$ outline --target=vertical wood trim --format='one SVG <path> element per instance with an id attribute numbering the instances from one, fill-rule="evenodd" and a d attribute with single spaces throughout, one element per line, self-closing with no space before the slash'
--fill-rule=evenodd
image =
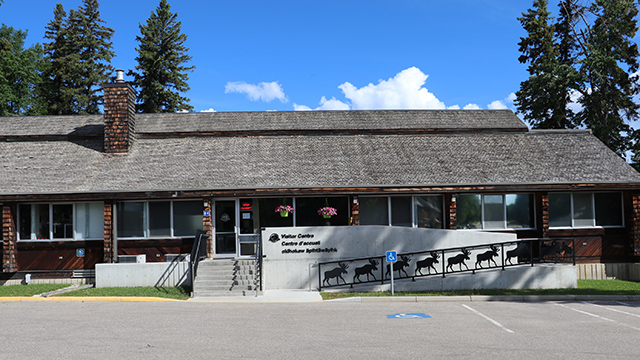
<path id="1" fill-rule="evenodd" d="M 113 227 L 113 204 L 105 201 L 104 206 L 104 228 L 103 263 L 113 263 L 115 259 L 114 258 L 114 250 Z"/>
<path id="2" fill-rule="evenodd" d="M 457 194 L 450 194 L 446 195 L 446 201 L 448 204 L 448 229 L 455 230 L 457 226 Z M 454 196 L 456 197 L 456 201 L 455 202 L 453 198 Z"/>
<path id="3" fill-rule="evenodd" d="M 548 193 L 543 193 L 541 196 L 541 204 L 542 210 L 541 208 L 542 216 L 542 222 L 541 226 L 542 230 L 542 238 L 548 238 L 549 236 L 549 198 Z"/>
<path id="4" fill-rule="evenodd" d="M 356 226 L 360 225 L 359 224 L 359 200 L 357 196 L 352 196 L 348 199 L 351 203 L 351 216 L 350 220 L 349 225 Z"/>
<path id="5" fill-rule="evenodd" d="M 632 196 L 632 215 L 631 234 L 634 250 L 634 256 L 640 256 L 640 193 L 634 192 Z"/>
<path id="6" fill-rule="evenodd" d="M 203 216 L 203 230 L 208 236 L 206 242 L 206 254 L 207 258 L 213 258 L 213 246 L 214 238 L 212 220 L 212 210 L 211 212 L 212 204 L 212 200 L 210 197 L 203 199 L 203 214 L 208 211 L 209 216 Z"/>
<path id="7" fill-rule="evenodd" d="M 2 237 L 3 241 L 2 272 L 12 272 L 17 271 L 16 252 L 16 233 L 15 221 L 11 206 L 4 204 L 2 206 Z"/>

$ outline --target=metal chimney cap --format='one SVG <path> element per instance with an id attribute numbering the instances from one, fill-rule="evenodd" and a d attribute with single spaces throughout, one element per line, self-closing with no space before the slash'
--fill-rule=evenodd
<path id="1" fill-rule="evenodd" d="M 116 83 L 124 83 L 124 70 L 120 69 L 117 69 L 116 72 Z"/>

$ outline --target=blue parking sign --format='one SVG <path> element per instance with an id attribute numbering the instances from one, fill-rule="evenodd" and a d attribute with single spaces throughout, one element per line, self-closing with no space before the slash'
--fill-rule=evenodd
<path id="1" fill-rule="evenodd" d="M 392 262 L 392 263 L 397 261 L 397 252 L 395 251 L 387 251 L 386 254 L 386 261 L 388 262 Z"/>

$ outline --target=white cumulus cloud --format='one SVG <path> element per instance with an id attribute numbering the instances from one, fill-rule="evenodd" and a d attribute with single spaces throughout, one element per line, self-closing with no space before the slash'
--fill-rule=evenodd
<path id="1" fill-rule="evenodd" d="M 328 100 L 323 96 L 320 102 L 320 106 L 313 110 L 350 110 L 350 105 L 338 100 L 334 97 Z M 312 110 L 309 106 L 294 104 L 294 110 L 299 111 L 305 111 Z"/>
<path id="2" fill-rule="evenodd" d="M 202 110 L 199 112 L 217 112 L 212 108 L 210 108 L 206 110 Z"/>
<path id="3" fill-rule="evenodd" d="M 415 67 L 411 67 L 400 72 L 393 77 L 387 80 L 379 80 L 378 84 L 369 84 L 361 88 L 356 87 L 350 83 L 346 82 L 338 86 L 343 92 L 346 98 L 351 102 L 352 108 L 356 110 L 363 109 L 445 109 L 444 103 L 437 99 L 435 95 L 423 87 L 428 77 L 419 69 Z"/>
<path id="4" fill-rule="evenodd" d="M 508 109 L 508 107 L 500 100 L 496 100 L 487 105 L 487 108 L 491 110 L 495 110 Z"/>
<path id="5" fill-rule="evenodd" d="M 424 86 L 428 76 L 416 67 L 411 67 L 398 73 L 393 77 L 386 80 L 379 80 L 377 84 L 371 83 L 359 88 L 347 81 L 339 86 L 348 102 L 340 101 L 334 97 L 328 100 L 323 96 L 319 105 L 315 110 L 347 110 L 351 109 L 358 110 L 391 109 L 446 109 L 445 104 L 438 99 L 435 95 L 427 90 Z M 305 105 L 294 104 L 294 110 L 311 110 L 311 108 Z"/>
<path id="6" fill-rule="evenodd" d="M 462 108 L 465 110 L 479 110 L 480 108 L 477 104 L 471 103 L 466 105 Z"/>
<path id="7" fill-rule="evenodd" d="M 244 82 L 227 82 L 225 89 L 225 93 L 245 93 L 249 99 L 253 101 L 260 101 L 269 102 L 277 99 L 284 103 L 288 101 L 280 84 L 277 82 L 262 82 L 257 85 Z"/>

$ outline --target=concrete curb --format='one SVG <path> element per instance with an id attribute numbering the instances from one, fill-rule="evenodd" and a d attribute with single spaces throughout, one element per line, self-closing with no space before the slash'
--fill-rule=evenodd
<path id="1" fill-rule="evenodd" d="M 32 302 L 36 301 L 55 302 L 95 302 L 99 301 L 110 302 L 186 302 L 186 300 L 171 299 L 150 297 L 73 297 L 44 297 L 34 296 L 32 297 L 0 297 L 0 302 Z"/>
<path id="2" fill-rule="evenodd" d="M 640 301 L 640 295 L 494 295 L 471 295 L 469 296 L 388 296 L 356 297 L 326 300 L 328 302 L 487 302 L 491 301 L 514 302 L 535 302 L 558 301 Z"/>

